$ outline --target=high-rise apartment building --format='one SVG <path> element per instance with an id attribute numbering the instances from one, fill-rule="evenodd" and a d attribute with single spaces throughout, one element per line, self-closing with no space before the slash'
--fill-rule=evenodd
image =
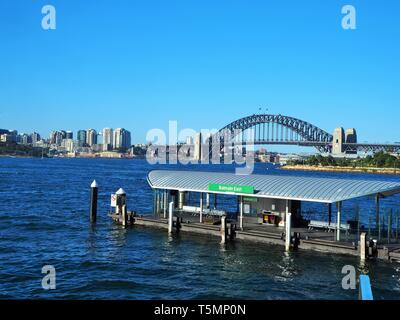
<path id="1" fill-rule="evenodd" d="M 104 151 L 108 151 L 113 149 L 113 129 L 109 128 L 104 128 L 102 132 L 103 136 L 103 149 Z"/>
<path id="2" fill-rule="evenodd" d="M 96 130 L 92 129 L 88 129 L 86 135 L 86 143 L 90 146 L 97 144 L 97 134 Z"/>
<path id="3" fill-rule="evenodd" d="M 128 149 L 131 145 L 131 133 L 127 130 L 123 128 L 118 128 L 114 130 L 113 137 L 113 145 L 114 149 Z"/>
<path id="4" fill-rule="evenodd" d="M 78 146 L 80 147 L 84 147 L 86 144 L 87 139 L 87 135 L 86 130 L 80 130 L 77 132 L 77 136 Z"/>

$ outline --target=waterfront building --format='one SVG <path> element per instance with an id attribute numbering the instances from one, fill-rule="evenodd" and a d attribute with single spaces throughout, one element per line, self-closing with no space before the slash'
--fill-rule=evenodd
<path id="1" fill-rule="evenodd" d="M 11 142 L 17 142 L 18 132 L 17 130 L 10 130 L 9 133 L 11 137 Z"/>
<path id="2" fill-rule="evenodd" d="M 202 153 L 201 155 L 202 143 L 202 135 L 199 131 L 199 133 L 196 133 L 194 141 L 194 160 L 196 161 L 200 161 L 201 159 Z"/>
<path id="3" fill-rule="evenodd" d="M 66 139 L 73 139 L 73 132 L 71 131 L 66 131 Z"/>
<path id="4" fill-rule="evenodd" d="M 74 143 L 73 139 L 63 139 L 61 145 L 61 147 L 65 149 L 65 151 L 69 152 L 73 152 L 74 150 Z"/>
<path id="5" fill-rule="evenodd" d="M 307 158 L 300 156 L 302 155 L 294 154 L 279 154 L 279 157 L 278 157 L 280 165 L 285 165 L 289 162 L 294 161 L 302 161 L 306 159 Z"/>
<path id="6" fill-rule="evenodd" d="M 127 130 L 123 128 L 118 128 L 114 130 L 113 137 L 113 148 L 116 149 L 128 149 L 131 145 L 131 133 Z"/>
<path id="7" fill-rule="evenodd" d="M 12 142 L 11 135 L 7 133 L 4 133 L 0 135 L 0 141 L 3 142 L 7 143 Z"/>
<path id="8" fill-rule="evenodd" d="M 103 151 L 103 145 L 101 144 L 92 144 L 91 147 L 92 151 L 95 152 L 99 152 Z"/>
<path id="9" fill-rule="evenodd" d="M 113 129 L 111 128 L 104 128 L 102 132 L 103 134 L 103 151 L 108 151 L 113 149 Z"/>
<path id="10" fill-rule="evenodd" d="M 63 138 L 63 136 L 62 132 L 58 131 L 52 131 L 50 135 L 49 141 L 50 139 L 50 144 L 54 144 L 55 145 L 60 146 Z"/>
<path id="11" fill-rule="evenodd" d="M 93 145 L 97 144 L 97 134 L 96 130 L 92 129 L 88 129 L 86 133 L 86 142 L 89 146 L 93 146 Z"/>
<path id="12" fill-rule="evenodd" d="M 31 135 L 31 139 L 33 144 L 35 144 L 41 140 L 41 137 L 39 133 L 35 132 L 34 131 Z"/>
<path id="13" fill-rule="evenodd" d="M 23 132 L 21 140 L 21 144 L 27 145 L 32 143 L 32 139 L 31 135 L 24 133 Z"/>
<path id="14" fill-rule="evenodd" d="M 87 135 L 86 130 L 80 130 L 77 132 L 77 136 L 78 146 L 80 147 L 84 147 L 86 144 L 87 139 Z"/>

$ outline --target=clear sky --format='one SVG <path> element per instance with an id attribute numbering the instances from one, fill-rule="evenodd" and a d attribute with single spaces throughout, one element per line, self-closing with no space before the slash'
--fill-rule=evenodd
<path id="1" fill-rule="evenodd" d="M 50 131 L 57 129 L 72 130 L 109 127 L 125 127 L 133 133 L 133 143 L 145 142 L 146 131 L 153 128 L 167 128 L 169 120 L 177 120 L 180 128 L 206 129 L 219 128 L 243 116 L 258 112 L 259 107 L 268 108 L 270 113 L 289 115 L 308 121 L 330 132 L 337 126 L 356 127 L 360 141 L 379 142 L 399 141 L 400 93 L 400 0 L 349 0 L 259 1 L 241 0 L 145 0 L 86 0 L 0 0 L 0 128 L 16 129 L 22 132 L 37 131 L 47 137 Z M 41 7 L 47 4 L 55 5 L 58 29 L 45 31 L 41 26 Z M 346 4 L 354 5 L 357 13 L 357 30 L 343 30 L 341 7 Z"/>

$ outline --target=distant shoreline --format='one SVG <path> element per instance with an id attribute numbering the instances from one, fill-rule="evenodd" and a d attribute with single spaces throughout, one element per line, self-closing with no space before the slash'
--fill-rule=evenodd
<path id="1" fill-rule="evenodd" d="M 111 159 L 132 160 L 140 160 L 147 159 L 144 157 L 110 157 L 90 156 L 79 156 L 73 157 L 53 156 L 44 156 L 43 159 Z M 40 159 L 43 158 L 39 156 L 23 155 L 10 155 L 0 154 L 0 158 L 19 158 L 23 159 L 24 158 Z"/>
<path id="2" fill-rule="evenodd" d="M 400 168 L 387 168 L 365 167 L 351 167 L 329 166 L 322 166 L 300 165 L 282 165 L 281 168 L 283 170 L 297 170 L 310 171 L 331 172 L 360 173 L 383 174 L 400 174 Z"/>

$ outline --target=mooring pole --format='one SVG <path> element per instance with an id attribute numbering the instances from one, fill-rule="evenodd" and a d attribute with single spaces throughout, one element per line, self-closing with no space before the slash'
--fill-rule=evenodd
<path id="1" fill-rule="evenodd" d="M 90 219 L 91 223 L 95 223 L 97 218 L 97 210 L 98 192 L 98 186 L 96 180 L 94 180 L 91 185 L 91 194 L 90 213 Z"/>
<path id="2" fill-rule="evenodd" d="M 285 224 L 286 230 L 285 245 L 285 249 L 286 251 L 290 251 L 291 239 L 291 215 L 293 215 L 289 212 L 287 212 L 286 215 L 286 220 Z"/>
<path id="3" fill-rule="evenodd" d="M 243 229 L 243 214 L 244 209 L 243 196 L 239 196 L 240 202 L 240 211 L 239 226 L 242 231 Z"/>
<path id="4" fill-rule="evenodd" d="M 367 242 L 366 233 L 364 232 L 362 232 L 360 236 L 360 242 L 359 246 L 360 250 L 360 257 L 361 261 L 365 261 L 366 259 L 367 248 L 366 246 Z"/>
<path id="5" fill-rule="evenodd" d="M 168 220 L 169 218 L 168 223 L 168 233 L 171 234 L 172 234 L 173 224 L 173 215 L 174 207 L 174 203 L 172 200 L 169 204 L 169 215 Z"/>
<path id="6" fill-rule="evenodd" d="M 221 244 L 225 244 L 226 242 L 226 233 L 227 229 L 226 226 L 227 228 L 226 221 L 226 216 L 224 215 L 222 216 L 221 217 L 221 230 L 220 228 L 221 236 Z"/>

